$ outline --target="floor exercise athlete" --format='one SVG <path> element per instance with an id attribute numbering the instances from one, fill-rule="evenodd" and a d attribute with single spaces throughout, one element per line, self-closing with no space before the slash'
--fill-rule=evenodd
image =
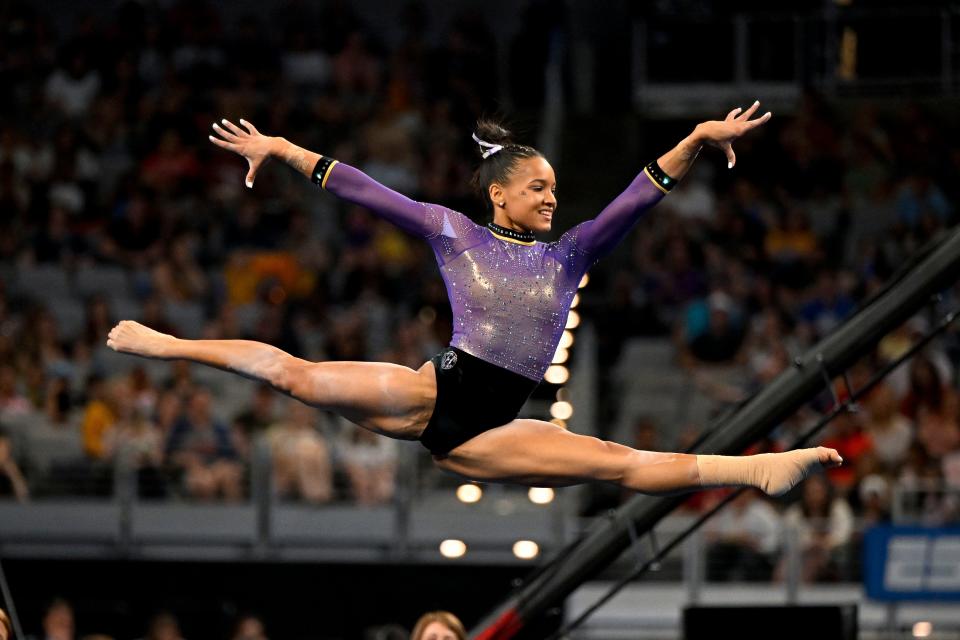
<path id="1" fill-rule="evenodd" d="M 299 147 L 282 138 L 264 136 L 249 122 L 215 124 L 211 142 L 248 160 L 247 186 L 252 188 L 257 171 L 269 157 L 279 158 L 336 196 L 367 209 L 431 244 L 454 311 L 451 345 L 415 371 L 396 364 L 365 362 L 309 362 L 262 343 L 240 340 L 186 340 L 163 334 L 132 321 L 122 321 L 111 331 L 107 343 L 114 350 L 152 358 L 187 359 L 260 380 L 309 405 L 337 413 L 369 430 L 398 439 L 417 439 L 430 450 L 438 467 L 478 481 L 506 482 L 540 486 L 561 486 L 590 481 L 612 482 L 641 493 L 663 494 L 715 486 L 754 486 L 772 495 L 783 495 L 813 471 L 842 463 L 837 451 L 822 447 L 754 456 L 722 456 L 648 452 L 570 432 L 549 422 L 515 417 L 552 362 L 579 281 L 590 266 L 615 247 L 647 209 L 651 208 L 686 174 L 704 144 L 719 147 L 734 166 L 733 140 L 770 119 L 770 113 L 751 120 L 760 103 L 745 110 L 735 109 L 722 121 L 703 122 L 675 147 L 650 164 L 594 219 L 578 224 L 552 243 L 537 242 L 534 234 L 550 230 L 557 206 L 555 172 L 538 150 L 511 142 L 509 133 L 497 124 L 482 121 L 474 135 L 482 156 L 474 181 L 493 217 L 485 227 L 446 207 L 414 201 L 380 184 L 356 168 Z"/>

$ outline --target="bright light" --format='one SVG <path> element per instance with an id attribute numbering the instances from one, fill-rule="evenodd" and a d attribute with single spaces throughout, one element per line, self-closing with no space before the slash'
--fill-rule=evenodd
<path id="1" fill-rule="evenodd" d="M 574 337 L 572 332 L 565 330 L 562 335 L 559 344 L 559 348 L 568 348 L 572 346 L 574 342 Z"/>
<path id="2" fill-rule="evenodd" d="M 550 413 L 552 417 L 561 419 L 562 420 L 568 420 L 573 414 L 573 407 L 571 403 L 566 401 L 557 401 L 552 404 L 550 408 Z"/>
<path id="3" fill-rule="evenodd" d="M 442 555 L 447 558 L 459 558 L 465 555 L 467 548 L 466 544 L 463 541 L 455 539 L 448 539 L 441 542 L 439 549 Z"/>
<path id="4" fill-rule="evenodd" d="M 557 364 L 563 364 L 567 362 L 569 355 L 568 349 L 563 347 L 558 347 L 558 348 L 552 361 L 552 363 Z"/>
<path id="5" fill-rule="evenodd" d="M 567 424 L 566 421 L 558 418 L 552 418 L 549 422 L 558 426 L 565 429 L 567 428 Z"/>
<path id="6" fill-rule="evenodd" d="M 555 384 L 564 384 L 569 378 L 569 371 L 564 365 L 551 365 L 545 372 L 544 378 L 548 383 Z"/>
<path id="7" fill-rule="evenodd" d="M 533 487 L 528 490 L 528 497 L 533 504 L 543 505 L 548 504 L 553 501 L 555 494 L 553 488 Z"/>
<path id="8" fill-rule="evenodd" d="M 527 560 L 535 558 L 539 553 L 539 547 L 536 542 L 528 540 L 520 540 L 513 544 L 513 553 L 517 558 Z"/>
<path id="9" fill-rule="evenodd" d="M 914 624 L 912 632 L 914 637 L 919 638 L 924 638 L 929 637 L 932 633 L 932 623 L 927 621 L 921 621 Z M 515 555 L 516 553 L 516 544 L 515 546 Z"/>
<path id="10" fill-rule="evenodd" d="M 578 305 L 580 301 L 580 297 L 579 294 L 575 294 L 574 298 L 572 300 L 570 307 L 571 309 L 575 309 Z"/>
<path id="11" fill-rule="evenodd" d="M 477 485 L 473 484 L 462 484 L 457 489 L 456 493 L 457 497 L 461 502 L 468 503 L 477 503 L 481 498 L 483 493 L 481 488 Z"/>
<path id="12" fill-rule="evenodd" d="M 579 314 L 575 311 L 571 310 L 568 315 L 568 316 L 565 328 L 568 329 L 574 329 L 578 327 L 580 323 L 580 318 Z"/>
<path id="13" fill-rule="evenodd" d="M 583 288 L 589 283 L 589 274 L 584 274 L 578 286 L 578 288 L 582 289 Z"/>

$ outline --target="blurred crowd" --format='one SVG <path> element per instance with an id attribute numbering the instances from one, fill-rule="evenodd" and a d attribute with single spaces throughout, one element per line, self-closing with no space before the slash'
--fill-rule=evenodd
<path id="1" fill-rule="evenodd" d="M 206 2 L 120 3 L 115 11 L 62 24 L 29 4 L 8 4 L 0 40 L 0 82 L 10 90 L 0 109 L 0 493 L 21 498 L 63 490 L 51 477 L 83 477 L 69 491 L 109 492 L 110 476 L 121 451 L 136 469 L 141 496 L 241 500 L 248 494 L 250 460 L 261 445 L 270 453 L 275 495 L 318 503 L 339 499 L 378 505 L 394 494 L 397 445 L 257 387 L 223 393 L 184 363 L 145 363 L 112 355 L 103 343 L 113 322 L 127 317 L 180 336 L 264 341 L 311 360 L 384 360 L 417 368 L 448 341 L 451 312 L 429 248 L 364 211 L 323 195 L 294 172 L 273 166 L 261 171 L 254 192 L 245 189 L 243 161 L 208 144 L 210 125 L 222 117 L 251 120 L 262 130 L 348 162 L 403 193 L 470 213 L 480 210 L 468 197 L 471 122 L 496 105 L 494 87 L 513 87 L 517 78 L 496 79 L 497 44 L 486 17 L 474 12 L 457 13 L 438 40 L 425 37 L 430 18 L 417 2 L 406 5 L 394 40 L 380 39 L 343 1 L 317 5 L 290 0 L 267 27 L 257 15 L 228 16 Z M 739 402 L 776 376 L 794 357 L 845 320 L 928 240 L 956 221 L 960 155 L 955 124 L 920 104 L 903 102 L 881 109 L 865 103 L 830 103 L 810 91 L 796 108 L 739 145 L 736 171 L 725 173 L 716 157 L 702 159 L 690 176 L 645 219 L 612 257 L 594 268 L 582 312 L 598 328 L 600 371 L 612 371 L 627 340 L 657 335 L 675 341 L 678 362 L 719 407 Z M 822 438 L 848 461 L 825 482 L 809 481 L 789 507 L 744 497 L 744 513 L 768 507 L 763 523 L 799 522 L 810 550 L 810 575 L 821 577 L 836 569 L 836 549 L 850 542 L 850 519 L 888 520 L 894 485 L 960 482 L 960 429 L 956 388 L 957 346 L 952 331 L 877 388 L 858 411 L 833 422 Z M 921 314 L 887 337 L 850 375 L 855 384 L 904 351 L 939 318 Z M 785 423 L 763 447 L 780 449 L 833 400 L 829 394 Z M 957 517 L 951 498 L 927 493 L 916 508 L 931 522 Z M 80 448 L 74 460 L 34 454 L 68 432 Z M 599 391 L 602 425 L 618 419 L 618 398 L 605 383 Z M 532 39 L 523 24 L 505 57 L 529 55 Z M 767 558 L 769 541 L 731 541 L 726 558 L 751 548 Z M 526 81 L 518 109 L 537 105 L 536 81 Z M 636 432 L 645 449 L 661 447 L 657 428 Z M 947 310 L 959 300 L 951 289 L 940 304 Z"/>
<path id="2" fill-rule="evenodd" d="M 454 614 L 447 611 L 438 610 L 428 612 L 419 617 L 410 632 L 398 625 L 388 625 L 369 629 L 364 637 L 382 640 L 466 640 L 466 631 L 462 622 Z M 78 634 L 74 608 L 70 601 L 63 598 L 55 598 L 45 606 L 40 622 L 40 634 L 28 636 L 31 640 L 113 640 L 112 636 L 100 633 Z M 184 634 L 181 629 L 181 622 L 175 614 L 169 611 L 161 611 L 147 620 L 146 631 L 138 640 L 184 640 Z M 230 640 L 267 640 L 268 636 L 263 618 L 255 613 L 242 613 L 233 617 L 229 631 L 224 637 Z M 10 619 L 4 610 L 0 607 L 0 640 L 14 640 L 14 632 Z"/>
<path id="3" fill-rule="evenodd" d="M 488 25 L 477 12 L 456 14 L 439 43 L 425 40 L 429 17 L 417 2 L 404 8 L 397 42 L 382 42 L 343 1 L 320 5 L 291 1 L 267 23 L 254 14 L 233 17 L 205 2 L 121 3 L 114 10 L 64 23 L 27 3 L 12 3 L 3 14 L 0 78 L 11 92 L 0 108 L 0 381 L 0 492 L 26 499 L 28 493 L 109 489 L 109 475 L 120 451 L 127 453 L 139 471 L 141 495 L 236 499 L 245 496 L 251 456 L 261 439 L 270 445 L 276 494 L 316 502 L 345 498 L 372 505 L 392 499 L 396 444 L 282 399 L 263 389 L 231 394 L 207 383 L 192 367 L 119 360 L 104 348 L 105 335 L 116 320 L 131 317 L 161 331 L 188 337 L 258 339 L 310 360 L 385 360 L 418 367 L 445 344 L 450 332 L 450 310 L 429 249 L 358 207 L 345 207 L 286 169 L 271 167 L 261 173 L 254 193 L 243 187 L 244 163 L 207 142 L 211 124 L 223 117 L 249 119 L 261 129 L 352 163 L 391 188 L 463 209 L 468 190 L 470 125 L 492 102 L 486 90 L 495 53 Z M 64 438 L 39 436 L 49 430 L 71 431 L 82 446 L 81 459 L 63 460 Z"/>

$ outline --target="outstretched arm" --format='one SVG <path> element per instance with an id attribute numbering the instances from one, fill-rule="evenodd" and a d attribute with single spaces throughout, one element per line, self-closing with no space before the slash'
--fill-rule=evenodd
<path id="1" fill-rule="evenodd" d="M 210 140 L 219 147 L 232 151 L 242 156 L 248 161 L 249 169 L 246 178 L 246 187 L 252 188 L 257 171 L 272 156 L 280 159 L 305 176 L 318 182 L 323 188 L 348 201 L 365 207 L 414 235 L 426 238 L 435 235 L 434 222 L 426 216 L 423 205 L 382 185 L 354 167 L 334 161 L 322 166 L 323 175 L 314 176 L 314 170 L 323 156 L 298 146 L 281 137 L 271 137 L 260 134 L 252 124 L 242 119 L 239 127 L 224 118 L 222 124 L 214 123 L 213 128 L 221 137 L 211 135 Z"/>
<path id="2" fill-rule="evenodd" d="M 656 164 L 662 173 L 645 168 L 626 189 L 594 219 L 583 224 L 577 236 L 576 244 L 580 250 L 595 258 L 607 253 L 623 238 L 645 211 L 657 203 L 675 182 L 684 177 L 691 167 L 704 144 L 719 147 L 727 156 L 728 168 L 732 168 L 736 161 L 732 146 L 732 142 L 750 130 L 766 122 L 772 115 L 768 112 L 759 118 L 749 120 L 759 107 L 759 102 L 755 102 L 749 109 L 741 114 L 740 107 L 731 111 L 723 121 L 709 121 L 698 124 L 692 133 L 658 159 Z"/>

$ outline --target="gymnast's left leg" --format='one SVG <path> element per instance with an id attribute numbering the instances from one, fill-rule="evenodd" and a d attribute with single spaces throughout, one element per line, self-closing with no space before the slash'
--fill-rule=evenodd
<path id="1" fill-rule="evenodd" d="M 771 495 L 783 495 L 812 473 L 841 464 L 842 460 L 835 450 L 823 447 L 749 456 L 721 456 L 639 451 L 623 445 L 569 432 L 548 422 L 520 418 L 506 425 L 486 431 L 454 449 L 446 456 L 435 456 L 436 463 L 442 468 L 478 481 L 519 483 L 534 486 L 566 486 L 594 480 L 610 482 L 641 493 L 660 495 L 721 486 L 755 486 Z"/>

